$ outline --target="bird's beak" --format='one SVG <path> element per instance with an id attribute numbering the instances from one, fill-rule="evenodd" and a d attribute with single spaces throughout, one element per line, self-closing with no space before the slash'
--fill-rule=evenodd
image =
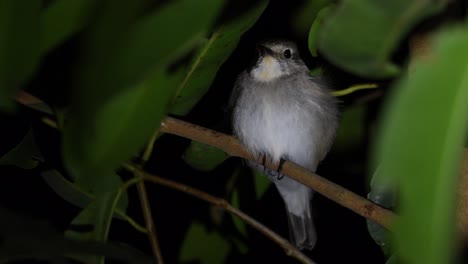
<path id="1" fill-rule="evenodd" d="M 256 46 L 257 54 L 258 52 L 258 57 L 265 57 L 267 55 L 271 55 L 269 56 L 273 55 L 273 51 L 269 48 L 261 44 L 257 44 Z"/>

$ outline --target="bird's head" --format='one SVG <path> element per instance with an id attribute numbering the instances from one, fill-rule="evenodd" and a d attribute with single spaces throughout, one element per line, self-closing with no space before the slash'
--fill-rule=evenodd
<path id="1" fill-rule="evenodd" d="M 256 80 L 262 82 L 268 82 L 283 77 L 296 73 L 298 71 L 304 71 L 305 64 L 300 57 L 296 44 L 294 42 L 283 40 L 270 40 L 268 41 L 264 41 L 257 44 L 257 49 L 258 57 L 255 64 L 251 69 L 250 74 Z"/>

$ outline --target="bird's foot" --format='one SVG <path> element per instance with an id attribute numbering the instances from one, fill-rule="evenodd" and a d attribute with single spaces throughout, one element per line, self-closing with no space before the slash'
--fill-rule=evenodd
<path id="1" fill-rule="evenodd" d="M 282 158 L 280 158 L 280 159 L 277 170 L 277 179 L 280 180 L 284 177 L 284 174 L 281 174 L 281 171 L 283 166 L 286 161 L 286 159 Z"/>

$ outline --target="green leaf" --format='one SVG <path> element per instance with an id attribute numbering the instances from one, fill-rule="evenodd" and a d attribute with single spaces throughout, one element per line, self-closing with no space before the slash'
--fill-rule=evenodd
<path id="1" fill-rule="evenodd" d="M 245 222 L 240 219 L 239 217 L 232 215 L 231 215 L 233 222 L 236 228 L 240 233 L 246 237 L 247 237 L 247 231 Z M 240 208 L 240 200 L 238 190 L 239 189 L 235 189 L 232 194 L 231 202 L 234 207 L 236 208 Z"/>
<path id="2" fill-rule="evenodd" d="M 367 194 L 367 199 L 385 208 L 391 209 L 395 208 L 396 204 L 396 194 L 394 186 L 389 179 L 383 178 L 383 175 L 381 174 L 382 168 L 378 167 L 375 171 L 372 177 L 370 185 L 371 191 Z M 392 248 L 390 242 L 390 232 L 376 223 L 375 223 L 370 220 L 366 220 L 367 224 L 367 228 L 370 235 L 375 242 L 379 245 L 386 256 L 390 256 L 395 252 L 392 252 Z"/>
<path id="3" fill-rule="evenodd" d="M 194 45 L 194 40 L 207 30 L 221 6 L 221 0 L 198 1 L 180 0 L 171 2 L 133 24 L 120 37 L 121 43 L 114 43 L 118 48 L 110 47 L 102 54 L 89 53 L 96 55 L 94 64 L 84 66 L 80 81 L 76 91 L 76 100 L 73 105 L 72 114 L 64 132 L 64 153 L 65 163 L 75 177 L 81 178 L 88 186 L 92 186 L 96 178 L 111 174 L 121 163 L 137 152 L 157 128 L 168 110 L 168 105 L 181 79 L 180 71 L 168 73 L 168 69 L 173 60 Z M 95 69 L 96 65 L 105 66 Z"/>
<path id="4" fill-rule="evenodd" d="M 67 39 L 81 30 L 89 23 L 92 16 L 95 12 L 96 7 L 99 1 L 91 0 L 82 0 L 66 1 L 60 0 L 62 1 L 55 1 L 48 6 L 40 15 L 40 25 L 42 34 L 40 44 L 40 53 L 43 54 L 56 47 Z"/>
<path id="5" fill-rule="evenodd" d="M 341 119 L 339 129 L 338 129 L 334 144 L 334 150 L 342 152 L 345 152 L 356 147 L 362 146 L 365 134 L 364 128 L 366 111 L 366 106 L 361 104 L 347 108 L 343 113 Z"/>
<path id="6" fill-rule="evenodd" d="M 439 0 L 429 3 L 424 0 L 409 1 L 405 0 L 381 1 L 363 0 L 361 1 L 342 1 L 320 30 L 318 45 L 321 52 L 329 61 L 355 74 L 370 77 L 386 78 L 396 75 L 399 71 L 398 67 L 389 61 L 400 40 L 418 23 L 424 18 L 434 14 L 442 9 L 447 1 Z"/>
<path id="7" fill-rule="evenodd" d="M 183 243 L 181 250 L 180 257 L 180 262 L 198 261 L 198 263 L 223 263 L 229 252 L 229 244 L 219 233 L 215 232 L 210 232 L 205 229 L 205 227 L 197 223 L 193 223 L 190 228 Z"/>
<path id="8" fill-rule="evenodd" d="M 37 0 L 33 0 L 25 2 L 14 0 L 1 0 L 0 3 L 0 96 L 0 109 L 11 110 L 13 104 L 10 98 L 15 90 L 17 89 L 29 79 L 33 73 L 39 61 L 39 47 L 33 43 L 39 43 L 39 14 L 41 5 L 41 1 Z"/>
<path id="9" fill-rule="evenodd" d="M 394 93 L 389 103 L 378 143 L 378 155 L 377 164 L 382 164 L 382 179 L 391 179 L 398 189 L 399 217 L 395 225 L 396 252 L 403 263 L 451 263 L 454 259 L 455 241 L 455 226 L 456 185 L 464 140 L 467 130 L 468 92 L 468 32 L 467 27 L 447 30 L 439 35 L 432 44 L 431 57 L 423 62 L 416 62 L 412 72 L 394 88 Z"/>
<path id="10" fill-rule="evenodd" d="M 64 256 L 69 254 L 92 255 L 104 255 L 121 263 L 154 263 L 150 257 L 135 249 L 127 245 L 90 241 L 77 241 L 64 238 L 63 233 L 57 231 L 55 227 L 49 225 L 45 219 L 37 219 L 33 218 L 29 215 L 21 215 L 10 211 L 0 206 L 0 231 L 3 241 L 0 250 L 0 263 L 9 263 L 21 261 L 26 263 L 32 260 L 48 260 L 52 263 L 66 263 Z"/>
<path id="11" fill-rule="evenodd" d="M 192 141 L 189 147 L 185 151 L 183 158 L 185 162 L 193 168 L 198 170 L 205 171 L 211 171 L 228 158 L 229 158 L 229 155 L 223 151 L 213 147 L 196 141 Z"/>
<path id="12" fill-rule="evenodd" d="M 307 35 L 313 22 L 315 21 L 320 10 L 330 4 L 336 2 L 336 0 L 315 0 L 313 1 L 304 1 L 303 4 L 298 6 L 296 10 L 293 11 L 294 15 L 292 18 L 292 25 L 295 35 L 301 37 L 301 38 Z"/>
<path id="13" fill-rule="evenodd" d="M 175 100 L 170 112 L 177 115 L 186 115 L 208 90 L 220 67 L 236 47 L 243 33 L 247 31 L 257 20 L 268 4 L 268 0 L 257 1 L 254 7 L 246 11 L 240 16 L 220 26 L 211 36 L 200 49 L 193 61 L 181 84 L 179 85 Z"/>
<path id="14" fill-rule="evenodd" d="M 254 176 L 256 195 L 257 199 L 260 199 L 266 191 L 270 186 L 272 182 L 270 180 L 266 175 L 258 171 L 259 170 L 252 169 L 252 171 Z"/>
<path id="15" fill-rule="evenodd" d="M 71 223 L 74 228 L 81 227 L 87 230 L 82 231 L 74 231 L 73 229 L 65 231 L 65 237 L 76 240 L 87 241 L 106 241 L 108 235 L 113 214 L 117 204 L 120 194 L 119 190 L 115 192 L 109 192 L 96 197 L 96 199 L 83 210 Z M 105 259 L 101 256 L 75 256 L 75 257 L 86 263 L 103 263 Z"/>
<path id="16" fill-rule="evenodd" d="M 317 47 L 318 33 L 320 28 L 322 27 L 324 20 L 332 14 L 332 11 L 336 8 L 336 4 L 329 4 L 321 9 L 318 13 L 315 19 L 310 28 L 308 36 L 308 47 L 310 52 L 313 57 L 317 57 Z"/>
<path id="17" fill-rule="evenodd" d="M 54 191 L 58 195 L 68 202 L 80 208 L 84 208 L 90 204 L 95 198 L 96 193 L 93 193 L 93 191 L 90 187 L 84 188 L 67 180 L 61 173 L 56 170 L 49 170 L 41 173 L 44 180 Z M 120 197 L 116 207 L 118 209 L 122 212 L 126 212 L 128 205 L 128 197 L 127 192 L 123 192 Z M 115 177 L 105 177 L 109 181 L 104 184 L 109 184 L 109 189 L 117 189 L 121 187 L 123 183 L 118 175 L 113 176 Z M 116 214 L 117 217 L 122 218 L 122 217 Z"/>
<path id="18" fill-rule="evenodd" d="M 20 143 L 6 154 L 0 158 L 0 165 L 11 165 L 19 167 L 25 169 L 32 169 L 36 167 L 39 163 L 38 159 L 43 157 L 39 150 L 37 146 L 34 137 L 33 129 L 29 129 L 29 130 Z"/>

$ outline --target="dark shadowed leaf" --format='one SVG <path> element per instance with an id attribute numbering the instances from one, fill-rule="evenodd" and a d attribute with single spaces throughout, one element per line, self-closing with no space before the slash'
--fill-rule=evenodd
<path id="1" fill-rule="evenodd" d="M 270 186 L 271 184 L 271 182 L 268 177 L 264 174 L 258 171 L 259 170 L 252 169 L 252 173 L 254 174 L 255 188 L 257 200 L 258 198 L 259 200 Z"/>
<path id="2" fill-rule="evenodd" d="M 239 232 L 245 236 L 247 236 L 247 231 L 245 222 L 240 219 L 237 216 L 231 215 L 233 222 L 236 228 Z M 235 189 L 232 194 L 231 203 L 235 208 L 240 208 L 240 201 L 238 191 L 239 190 Z"/>
<path id="3" fill-rule="evenodd" d="M 70 229 L 65 232 L 65 237 L 75 240 L 88 241 L 106 241 L 109 231 L 113 213 L 120 195 L 120 191 L 115 191 L 102 194 L 96 197 L 93 202 L 86 207 L 71 223 Z M 97 256 L 74 256 L 77 258 L 88 263 L 103 263 L 103 257 Z"/>
<path id="4" fill-rule="evenodd" d="M 76 0 L 72 1 L 55 1 L 51 4 L 41 13 L 40 18 L 41 35 L 40 48 L 41 54 L 44 54 L 63 42 L 74 34 L 83 29 L 89 22 L 91 18 L 95 13 L 95 9 L 99 1 L 91 0 Z"/>
<path id="5" fill-rule="evenodd" d="M 365 121 L 366 109 L 365 105 L 360 104 L 362 105 L 358 105 L 346 108 L 341 117 L 340 123 L 335 140 L 332 148 L 336 151 L 345 152 L 362 145 L 365 135 L 364 127 Z"/>
<path id="6" fill-rule="evenodd" d="M 91 187 L 96 178 L 111 174 L 122 162 L 137 152 L 157 128 L 168 109 L 168 105 L 181 79 L 180 71 L 168 73 L 168 69 L 173 60 L 193 46 L 202 34 L 208 30 L 222 4 L 221 0 L 198 1 L 180 0 L 171 2 L 127 27 L 116 39 L 122 40 L 118 43 L 109 43 L 90 51 L 89 55 L 95 55 L 83 66 L 76 92 L 76 100 L 73 105 L 73 111 L 64 133 L 64 155 L 66 164 L 74 176 L 81 177 L 79 181 Z M 103 54 L 95 53 L 103 50 Z"/>
<path id="7" fill-rule="evenodd" d="M 323 25 L 324 20 L 328 17 L 330 16 L 330 15 L 336 7 L 336 5 L 334 4 L 330 4 L 325 6 L 321 9 L 320 10 L 316 16 L 316 17 L 310 28 L 308 36 L 308 44 L 309 52 L 310 52 L 312 56 L 316 57 L 318 55 L 317 52 L 317 46 L 318 34 L 319 30 Z"/>
<path id="8" fill-rule="evenodd" d="M 385 178 L 379 173 L 383 170 L 381 168 L 377 168 L 374 173 L 370 185 L 370 191 L 366 198 L 377 204 L 385 208 L 390 209 L 394 209 L 397 203 L 396 198 L 396 191 L 394 187 L 390 183 L 389 179 L 385 180 Z M 379 245 L 386 256 L 390 256 L 393 252 L 390 242 L 390 235 L 389 231 L 375 223 L 370 220 L 366 220 L 367 224 L 367 228 L 370 235 L 375 242 Z"/>
<path id="9" fill-rule="evenodd" d="M 186 115 L 199 100 L 208 90 L 217 72 L 222 64 L 236 47 L 243 33 L 249 29 L 257 20 L 267 5 L 268 0 L 262 0 L 241 15 L 222 25 L 217 29 L 199 50 L 197 56 L 195 56 L 190 67 L 178 89 L 178 91 L 175 97 L 175 101 L 171 108 L 171 113 L 178 115 Z"/>
<path id="10" fill-rule="evenodd" d="M 398 73 L 398 67 L 390 61 L 391 56 L 400 41 L 410 29 L 423 19 L 441 10 L 447 1 L 443 0 L 432 1 L 422 0 L 409 1 L 405 0 L 382 1 L 365 0 L 361 1 L 342 1 L 320 30 L 318 44 L 320 52 L 333 63 L 355 74 L 371 77 L 390 77 Z"/>
<path id="11" fill-rule="evenodd" d="M 229 251 L 229 244 L 219 233 L 213 230 L 211 231 L 207 230 L 204 226 L 198 223 L 193 223 L 187 233 L 180 252 L 180 262 L 184 262 L 195 261 L 202 264 L 215 263 L 223 263 Z"/>
<path id="12" fill-rule="evenodd" d="M 434 264 L 439 263 L 452 263 L 455 249 L 455 212 L 456 184 L 463 146 L 467 130 L 468 88 L 468 29 L 445 30 L 432 43 L 430 57 L 423 61 L 416 61 L 412 72 L 396 86 L 388 106 L 379 143 L 377 164 L 382 164 L 379 178 L 389 180 L 398 188 L 399 217 L 395 225 L 396 251 L 402 262 L 411 264 L 416 263 Z"/>
<path id="13" fill-rule="evenodd" d="M 31 169 L 35 168 L 38 164 L 40 159 L 42 159 L 42 155 L 39 150 L 37 146 L 34 137 L 33 129 L 29 129 L 29 130 L 21 142 L 15 147 L 7 153 L 4 156 L 0 157 L 0 165 L 11 165 L 19 167 L 25 169 Z"/>
<path id="14" fill-rule="evenodd" d="M 313 22 L 316 20 L 317 15 L 321 9 L 330 4 L 336 2 L 336 0 L 316 0 L 312 1 L 304 1 L 303 4 L 298 6 L 294 13 L 295 15 L 291 18 L 293 19 L 292 24 L 294 32 L 297 36 L 302 38 L 307 35 Z"/>
<path id="15" fill-rule="evenodd" d="M 66 263 L 64 256 L 71 254 L 94 255 L 104 255 L 115 260 L 119 260 L 119 263 L 153 263 L 151 259 L 140 251 L 127 245 L 89 241 L 77 241 L 64 238 L 63 233 L 58 231 L 43 219 L 37 219 L 33 218 L 29 215 L 20 215 L 7 209 L 0 207 L 0 235 L 3 240 L 0 249 L 0 263 L 15 263 L 22 260 L 26 263 L 30 263 L 32 259 L 37 260 L 50 260 L 50 263 Z"/>
<path id="16" fill-rule="evenodd" d="M 20 85 L 24 84 L 33 73 L 39 61 L 39 45 L 32 45 L 32 43 L 39 43 L 40 34 L 39 33 L 39 15 L 41 4 L 41 0 L 32 0 L 27 2 L 12 0 L 2 0 L 0 3 L 0 109 L 11 109 L 12 103 L 11 97 L 16 89 L 20 88 Z"/>
<path id="17" fill-rule="evenodd" d="M 228 158 L 229 158 L 229 155 L 223 151 L 219 149 L 196 141 L 192 141 L 189 147 L 185 151 L 183 157 L 184 161 L 192 167 L 198 170 L 205 171 L 211 171 Z"/>
<path id="18" fill-rule="evenodd" d="M 54 191 L 54 192 L 68 202 L 80 208 L 84 208 L 90 204 L 95 198 L 96 194 L 92 192 L 89 187 L 85 189 L 80 186 L 69 181 L 59 172 L 55 170 L 51 170 L 41 173 L 44 180 Z M 126 192 L 123 192 L 120 197 L 118 202 L 116 206 L 116 213 L 114 216 L 118 217 L 122 219 L 122 214 L 125 214 L 128 206 L 128 196 Z M 115 177 L 102 177 L 108 179 L 108 181 L 113 180 L 113 182 L 108 182 L 109 186 L 109 189 L 118 189 L 123 184 L 117 174 Z"/>

